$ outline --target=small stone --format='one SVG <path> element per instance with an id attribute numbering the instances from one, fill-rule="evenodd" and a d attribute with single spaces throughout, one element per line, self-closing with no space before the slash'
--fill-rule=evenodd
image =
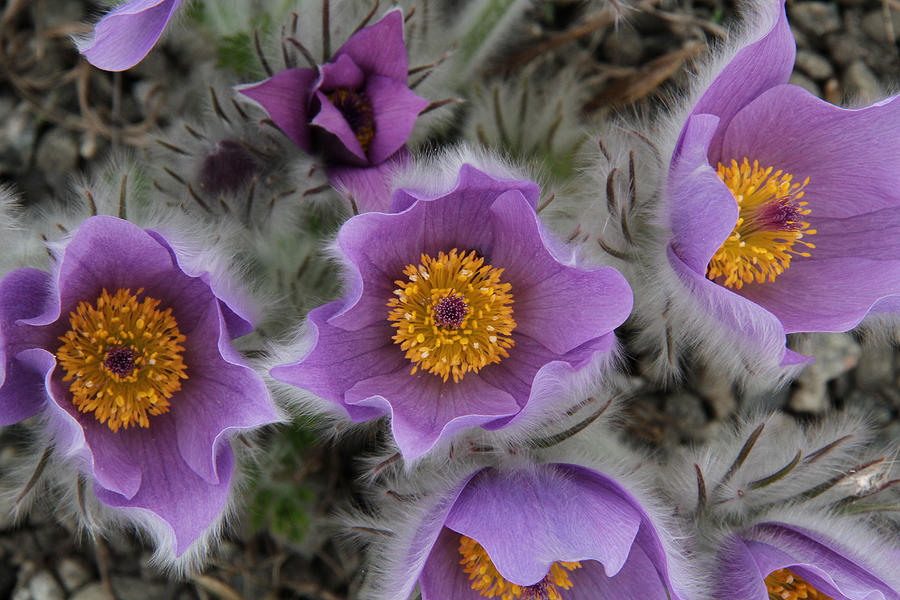
<path id="1" fill-rule="evenodd" d="M 845 97 L 863 103 L 870 103 L 880 97 L 880 86 L 879 81 L 863 61 L 856 61 L 847 68 L 844 74 L 843 81 L 843 92 Z"/>
<path id="2" fill-rule="evenodd" d="M 866 48 L 854 36 L 839 33 L 827 36 L 826 43 L 831 61 L 836 65 L 842 67 L 848 66 L 854 62 L 865 58 L 866 54 Z"/>
<path id="3" fill-rule="evenodd" d="M 875 390 L 893 387 L 896 374 L 893 348 L 873 343 L 863 345 L 859 363 L 854 373 L 856 386 L 865 390 Z"/>
<path id="4" fill-rule="evenodd" d="M 64 591 L 54 576 L 46 569 L 35 574 L 29 582 L 29 589 L 32 597 L 36 600 L 65 600 L 66 596 Z"/>
<path id="5" fill-rule="evenodd" d="M 800 73 L 795 72 L 790 75 L 789 83 L 804 88 L 817 97 L 822 97 L 822 90 L 812 79 Z"/>
<path id="6" fill-rule="evenodd" d="M 830 62 L 820 55 L 810 51 L 801 49 L 797 51 L 796 64 L 796 68 L 812 79 L 818 81 L 823 81 L 833 76 L 834 70 Z"/>
<path id="7" fill-rule="evenodd" d="M 839 105 L 842 101 L 840 86 L 836 78 L 831 78 L 826 81 L 823 87 L 824 99 L 828 102 L 835 105 Z"/>
<path id="8" fill-rule="evenodd" d="M 812 1 L 795 3 L 791 6 L 790 13 L 792 24 L 814 35 L 822 35 L 839 30 L 841 26 L 841 21 L 836 5 L 828 3 Z"/>
<path id="9" fill-rule="evenodd" d="M 827 383 L 853 368 L 858 364 L 861 348 L 850 334 L 809 334 L 798 346 L 798 351 L 803 354 L 816 356 L 816 361 L 807 367 L 796 380 L 796 386 L 787 405 L 792 410 L 797 412 L 817 414 L 825 412 L 831 405 L 828 395 Z"/>
<path id="10" fill-rule="evenodd" d="M 35 600 L 32 595 L 28 587 L 27 586 L 23 587 L 19 587 L 15 589 L 10 598 L 10 600 Z"/>
<path id="11" fill-rule="evenodd" d="M 170 589 L 170 586 L 164 583 L 153 581 L 147 581 L 143 579 L 131 577 L 112 576 L 111 581 L 116 600 L 170 600 L 173 594 L 174 589 Z"/>
<path id="12" fill-rule="evenodd" d="M 93 583 L 86 586 L 70 597 L 70 600 L 110 600 L 110 596 L 102 583 Z"/>
<path id="13" fill-rule="evenodd" d="M 57 573 L 64 587 L 68 592 L 72 592 L 80 588 L 90 581 L 93 577 L 90 568 L 82 559 L 73 557 L 65 557 L 59 563 L 57 567 Z"/>
<path id="14" fill-rule="evenodd" d="M 895 39 L 891 40 L 889 37 L 889 27 L 883 10 L 877 9 L 869 12 L 863 16 L 861 23 L 861 27 L 864 33 L 872 39 L 882 42 L 894 42 L 900 34 L 900 11 L 890 9 L 891 16 L 890 25 L 892 27 Z"/>

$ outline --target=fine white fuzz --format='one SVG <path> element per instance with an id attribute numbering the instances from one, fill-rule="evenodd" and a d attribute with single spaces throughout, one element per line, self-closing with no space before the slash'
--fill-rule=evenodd
<path id="1" fill-rule="evenodd" d="M 551 75 L 533 67 L 519 77 L 490 82 L 484 87 L 478 84 L 468 102 L 463 129 L 465 139 L 500 152 L 506 153 L 527 164 L 534 170 L 545 170 L 553 180 L 564 181 L 575 174 L 577 152 L 589 138 L 583 122 L 579 117 L 582 105 L 588 94 L 574 71 L 567 70 Z"/>
<path id="2" fill-rule="evenodd" d="M 370 499 L 376 509 L 375 513 L 345 513 L 346 523 L 367 534 L 370 574 L 359 597 L 369 600 L 401 600 L 408 597 L 415 585 L 430 549 L 416 544 L 422 531 L 438 531 L 459 492 L 473 475 L 485 468 L 526 471 L 536 469 L 545 464 L 562 463 L 576 465 L 597 471 L 619 483 L 641 506 L 647 518 L 658 533 L 667 555 L 669 575 L 680 597 L 688 597 L 697 576 L 688 572 L 686 560 L 672 541 L 681 537 L 677 524 L 652 490 L 653 474 L 643 467 L 648 458 L 627 450 L 609 427 L 599 424 L 592 427 L 590 436 L 571 438 L 549 447 L 529 450 L 490 449 L 462 444 L 456 445 L 451 460 L 430 458 L 422 460 L 411 469 L 391 468 L 390 457 L 372 457 L 370 464 L 383 467 L 372 480 Z"/>
<path id="3" fill-rule="evenodd" d="M 892 497 L 892 482 L 896 477 L 895 452 L 872 444 L 873 435 L 862 420 L 853 416 L 835 415 L 816 426 L 802 427 L 788 417 L 776 414 L 747 419 L 704 449 L 682 453 L 660 469 L 659 476 L 663 489 L 686 528 L 693 530 L 691 537 L 684 540 L 686 550 L 695 556 L 696 568 L 701 572 L 713 573 L 732 536 L 748 532 L 759 523 L 780 523 L 796 526 L 834 543 L 844 554 L 887 578 L 887 541 L 864 523 Z M 716 585 L 701 597 L 715 597 Z"/>

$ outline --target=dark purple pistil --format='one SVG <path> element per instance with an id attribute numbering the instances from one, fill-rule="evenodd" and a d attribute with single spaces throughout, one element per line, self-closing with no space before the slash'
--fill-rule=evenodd
<path id="1" fill-rule="evenodd" d="M 453 329 L 458 329 L 470 311 L 469 307 L 461 297 L 454 295 L 449 295 L 436 302 L 433 306 L 434 319 L 436 324 L 443 327 Z"/>
<path id="2" fill-rule="evenodd" d="M 801 228 L 800 220 L 802 215 L 797 205 L 789 198 L 770 202 L 764 206 L 760 213 L 760 220 L 763 227 L 768 230 L 795 231 Z"/>
<path id="3" fill-rule="evenodd" d="M 198 176 L 201 187 L 210 194 L 235 193 L 248 183 L 252 177 L 259 169 L 258 163 L 246 148 L 237 142 L 229 140 L 221 140 L 205 158 L 201 164 Z"/>
<path id="4" fill-rule="evenodd" d="M 137 357 L 137 353 L 129 347 L 115 346 L 108 349 L 104 365 L 109 371 L 120 377 L 128 377 L 135 371 L 135 361 Z"/>
<path id="5" fill-rule="evenodd" d="M 366 152 L 374 139 L 375 129 L 374 110 L 369 100 L 364 92 L 341 88 L 327 93 L 329 100 L 344 117 L 365 152 Z"/>
<path id="6" fill-rule="evenodd" d="M 523 589 L 523 593 L 522 600 L 548 600 L 550 597 L 547 582 L 547 577 L 545 579 L 531 586 L 528 586 Z"/>

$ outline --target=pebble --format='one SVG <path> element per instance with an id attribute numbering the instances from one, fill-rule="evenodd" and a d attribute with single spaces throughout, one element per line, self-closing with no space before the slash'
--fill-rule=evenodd
<path id="1" fill-rule="evenodd" d="M 891 386 L 896 376 L 894 357 L 895 351 L 891 346 L 872 343 L 862 345 L 862 350 L 858 366 L 854 374 L 856 386 L 862 389 L 871 390 L 879 389 L 884 386 Z"/>
<path id="2" fill-rule="evenodd" d="M 170 600 L 172 596 L 172 591 L 168 585 L 164 583 L 131 577 L 114 576 L 110 577 L 116 600 Z"/>
<path id="3" fill-rule="evenodd" d="M 93 583 L 86 586 L 70 597 L 70 600 L 111 600 L 110 597 L 102 583 Z"/>
<path id="4" fill-rule="evenodd" d="M 808 50 L 800 49 L 797 53 L 795 67 L 812 79 L 818 81 L 823 81 L 833 76 L 834 70 L 830 62 L 820 55 Z"/>
<path id="5" fill-rule="evenodd" d="M 889 43 L 888 30 L 884 10 L 878 9 L 869 12 L 864 15 L 861 22 L 861 27 L 864 33 L 872 39 L 881 42 Z M 895 38 L 900 35 L 900 11 L 890 9 L 891 19 L 891 24 L 893 28 Z"/>
<path id="6" fill-rule="evenodd" d="M 828 3 L 811 1 L 794 3 L 789 10 L 792 24 L 811 34 L 821 36 L 839 30 L 841 26 L 841 20 L 836 5 Z"/>
<path id="7" fill-rule="evenodd" d="M 41 570 L 30 579 L 28 587 L 31 595 L 34 600 L 65 600 L 66 596 L 64 591 L 52 573 L 46 570 Z"/>
<path id="8" fill-rule="evenodd" d="M 93 577 L 91 570 L 81 558 L 65 557 L 59 563 L 57 567 L 57 573 L 63 585 L 67 591 L 72 592 L 82 587 L 90 581 Z"/>
<path id="9" fill-rule="evenodd" d="M 805 368 L 796 381 L 796 385 L 788 402 L 788 407 L 795 412 L 818 414 L 826 411 L 831 406 L 827 391 L 827 382 L 857 366 L 861 351 L 860 346 L 850 334 L 811 334 L 797 347 L 800 353 L 816 356 L 816 361 Z"/>
<path id="10" fill-rule="evenodd" d="M 842 84 L 844 96 L 849 100 L 861 103 L 868 104 L 876 100 L 881 96 L 880 91 L 880 85 L 877 78 L 866 65 L 863 61 L 856 61 L 848 67 L 844 73 Z"/>
<path id="11" fill-rule="evenodd" d="M 854 62 L 865 58 L 866 54 L 866 49 L 855 37 L 843 34 L 828 35 L 826 42 L 831 60 L 836 66 L 848 66 Z"/>

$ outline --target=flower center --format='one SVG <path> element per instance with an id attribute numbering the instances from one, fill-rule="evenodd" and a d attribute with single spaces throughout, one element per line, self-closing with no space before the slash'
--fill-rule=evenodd
<path id="1" fill-rule="evenodd" d="M 392 338 L 406 353 L 406 357 L 414 364 L 411 375 L 421 369 L 440 376 L 446 382 L 451 375 L 456 383 L 468 372 L 477 372 L 489 364 L 500 362 L 514 342 L 510 335 L 516 326 L 513 319 L 511 285 L 500 281 L 502 270 L 484 264 L 484 258 L 476 256 L 476 252 L 460 253 L 455 248 L 448 253 L 440 252 L 436 259 L 423 254 L 419 265 L 408 265 L 403 271 L 407 281 L 396 281 L 395 297 L 386 304 L 391 308 L 388 319 L 397 332 Z"/>
<path id="2" fill-rule="evenodd" d="M 554 562 L 547 574 L 542 580 L 532 586 L 521 586 L 512 583 L 502 577 L 493 564 L 484 548 L 474 540 L 465 536 L 460 536 L 459 552 L 462 558 L 459 562 L 472 583 L 471 588 L 483 597 L 505 600 L 562 600 L 561 590 L 569 590 L 574 586 L 567 572 L 582 567 L 581 562 Z"/>
<path id="3" fill-rule="evenodd" d="M 62 380 L 68 382 L 74 406 L 83 413 L 94 413 L 95 418 L 115 432 L 121 427 L 127 428 L 136 424 L 144 428 L 149 427 L 148 415 L 158 415 L 168 412 L 171 395 L 181 389 L 181 380 L 188 378 L 182 356 L 185 336 L 181 334 L 170 309 L 158 310 L 159 300 L 148 297 L 138 300 L 143 288 L 134 293 L 129 289 L 120 289 L 112 296 L 104 289 L 94 305 L 81 301 L 70 315 L 70 329 L 59 339 L 62 343 L 55 355 L 65 374 Z"/>
<path id="4" fill-rule="evenodd" d="M 339 88 L 326 94 L 330 101 L 338 110 L 343 115 L 364 151 L 368 150 L 374 138 L 375 130 L 374 110 L 366 94 L 345 88 Z"/>
<path id="5" fill-rule="evenodd" d="M 828 596 L 818 591 L 808 583 L 794 574 L 788 569 L 779 569 L 769 574 L 765 579 L 770 600 L 800 600 L 804 599 L 815 600 L 833 600 Z"/>
<path id="6" fill-rule="evenodd" d="M 740 165 L 733 159 L 728 167 L 719 162 L 717 173 L 733 194 L 740 211 L 734 230 L 710 261 L 706 276 L 726 287 L 741 289 L 745 283 L 772 281 L 790 267 L 792 256 L 810 257 L 809 252 L 795 250 L 795 245 L 810 249 L 815 248 L 814 244 L 802 240 L 803 236 L 817 233 L 803 218 L 811 212 L 806 206 L 808 202 L 802 200 L 809 177 L 802 184 L 792 183 L 793 176 L 780 170 L 773 173 L 773 167 L 761 168 L 756 160 L 752 166 L 745 157 Z"/>

